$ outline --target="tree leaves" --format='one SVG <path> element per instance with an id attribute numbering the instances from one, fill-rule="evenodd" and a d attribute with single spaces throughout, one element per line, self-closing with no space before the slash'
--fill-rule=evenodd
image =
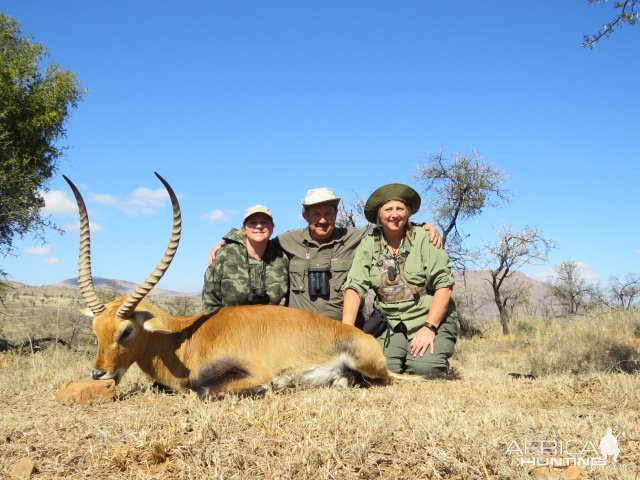
<path id="1" fill-rule="evenodd" d="M 83 93 L 74 74 L 53 63 L 43 69 L 44 58 L 49 54 L 44 46 L 21 34 L 17 22 L 10 17 L 0 13 L 0 254 L 12 253 L 14 236 L 21 237 L 29 233 L 41 237 L 44 228 L 53 227 L 49 219 L 39 215 L 44 202 L 39 192 L 54 173 L 64 148 L 56 143 L 66 136 L 64 125 L 71 108 L 76 106 Z"/>

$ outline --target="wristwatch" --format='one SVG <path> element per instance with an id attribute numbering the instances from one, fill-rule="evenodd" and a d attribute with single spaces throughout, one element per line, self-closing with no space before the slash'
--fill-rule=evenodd
<path id="1" fill-rule="evenodd" d="M 425 322 L 423 326 L 427 327 L 429 329 L 435 333 L 437 333 L 438 329 L 438 327 L 429 322 Z"/>

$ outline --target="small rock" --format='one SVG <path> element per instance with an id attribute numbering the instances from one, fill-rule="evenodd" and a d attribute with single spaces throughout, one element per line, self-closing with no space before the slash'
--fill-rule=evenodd
<path id="1" fill-rule="evenodd" d="M 56 400 L 61 404 L 69 405 L 78 403 L 83 405 L 87 405 L 105 403 L 112 401 L 116 393 L 114 380 L 82 380 L 63 383 L 56 395 Z"/>
<path id="2" fill-rule="evenodd" d="M 28 458 L 21 458 L 14 464 L 9 473 L 9 478 L 16 480 L 22 480 L 29 479 L 34 471 L 35 467 L 34 463 Z"/>
<path id="3" fill-rule="evenodd" d="M 580 479 L 587 478 L 587 474 L 585 470 L 575 465 L 570 465 L 572 466 L 567 467 L 564 473 L 565 478 L 569 480 L 576 480 Z"/>
<path id="4" fill-rule="evenodd" d="M 555 480 L 559 479 L 564 480 L 578 480 L 588 478 L 587 474 L 585 470 L 575 465 L 573 465 L 566 467 L 535 467 L 529 474 L 537 480 Z"/>

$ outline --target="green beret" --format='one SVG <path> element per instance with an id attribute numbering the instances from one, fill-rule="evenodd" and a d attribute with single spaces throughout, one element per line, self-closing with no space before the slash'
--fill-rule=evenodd
<path id="1" fill-rule="evenodd" d="M 367 220 L 372 223 L 377 223 L 377 216 L 379 208 L 385 203 L 392 200 L 397 200 L 403 202 L 406 206 L 410 215 L 415 213 L 420 209 L 421 199 L 418 193 L 412 188 L 406 185 L 398 183 L 392 183 L 380 187 L 371 194 L 366 203 L 364 209 L 364 214 Z"/>

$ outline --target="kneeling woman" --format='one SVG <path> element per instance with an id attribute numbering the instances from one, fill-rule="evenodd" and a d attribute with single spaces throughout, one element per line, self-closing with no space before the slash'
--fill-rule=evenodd
<path id="1" fill-rule="evenodd" d="M 458 331 L 457 316 L 451 295 L 454 282 L 446 252 L 433 246 L 429 240 L 429 234 L 421 228 L 412 227 L 408 218 L 419 210 L 421 201 L 417 192 L 410 187 L 402 184 L 388 184 L 375 190 L 365 204 L 365 218 L 378 226 L 360 242 L 344 288 L 343 323 L 353 325 L 360 304 L 371 287 L 376 291 L 374 307 L 384 315 L 388 322 L 387 328 L 378 338 L 387 359 L 387 368 L 394 373 L 409 373 L 430 377 L 441 377 L 448 372 L 449 365 L 448 360 L 454 351 Z"/>

